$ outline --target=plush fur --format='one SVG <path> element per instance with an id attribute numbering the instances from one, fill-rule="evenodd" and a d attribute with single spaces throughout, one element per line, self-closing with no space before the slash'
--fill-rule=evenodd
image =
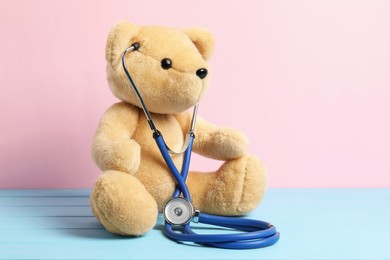
<path id="1" fill-rule="evenodd" d="M 91 206 L 94 214 L 107 230 L 113 233 L 132 236 L 141 235 L 154 227 L 158 213 L 169 199 L 175 187 L 175 182 L 163 160 L 154 140 L 145 116 L 121 66 L 121 56 L 125 49 L 135 42 L 140 42 L 140 49 L 129 53 L 126 58 L 127 66 L 148 108 L 157 127 L 162 133 L 166 142 L 173 149 L 180 151 L 190 124 L 191 114 L 187 110 L 199 101 L 205 92 L 210 76 L 210 69 L 207 61 L 213 52 L 214 43 L 212 34 L 205 29 L 193 28 L 182 30 L 154 26 L 142 27 L 126 22 L 119 22 L 109 33 L 106 49 L 107 77 L 111 92 L 122 101 L 113 105 L 106 111 L 100 122 L 93 142 L 92 153 L 94 161 L 103 172 L 94 185 L 91 195 Z M 266 177 L 265 168 L 255 156 L 247 154 L 248 141 L 244 134 L 234 129 L 215 126 L 199 117 L 197 121 L 193 151 L 206 157 L 225 161 L 219 169 L 213 172 L 190 171 L 187 182 L 195 208 L 207 213 L 222 215 L 240 215 L 245 214 L 256 207 L 264 194 L 266 186 Z M 172 67 L 168 70 L 161 68 L 161 61 L 164 57 L 172 60 Z M 203 80 L 195 74 L 201 68 L 208 69 L 208 74 Z M 172 156 L 175 164 L 180 170 L 183 156 Z"/>

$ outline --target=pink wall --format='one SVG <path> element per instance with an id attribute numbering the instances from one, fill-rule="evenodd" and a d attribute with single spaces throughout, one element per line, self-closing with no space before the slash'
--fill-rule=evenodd
<path id="1" fill-rule="evenodd" d="M 201 106 L 201 114 L 211 121 L 244 129 L 251 141 L 250 151 L 262 157 L 268 167 L 271 187 L 390 187 L 390 1 L 240 1 L 210 0 L 187 1 L 174 0 L 158 1 L 29 1 L 2 1 L 0 11 L 0 188 L 49 188 L 90 187 L 100 172 L 90 159 L 90 143 L 99 119 L 106 108 L 115 101 L 108 89 L 105 78 L 104 44 L 109 28 L 118 20 L 124 19 L 140 24 L 156 24 L 180 27 L 197 25 L 207 27 L 216 34 L 216 50 L 212 59 L 213 73 L 212 85 Z M 195 158 L 194 168 L 211 169 L 219 164 Z"/>

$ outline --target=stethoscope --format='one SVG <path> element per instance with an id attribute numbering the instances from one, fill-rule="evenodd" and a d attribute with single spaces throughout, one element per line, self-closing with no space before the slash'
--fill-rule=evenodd
<path id="1" fill-rule="evenodd" d="M 222 248 L 235 249 L 248 249 L 265 247 L 275 244 L 279 239 L 280 235 L 272 224 L 263 221 L 230 217 L 212 215 L 201 213 L 192 206 L 190 194 L 186 184 L 186 179 L 188 175 L 192 148 L 195 136 L 194 131 L 198 109 L 198 103 L 194 106 L 190 129 L 186 136 L 182 151 L 175 152 L 167 146 L 160 131 L 156 127 L 148 110 L 126 66 L 125 56 L 128 52 L 138 50 L 141 45 L 138 43 L 134 43 L 124 51 L 122 58 L 122 65 L 126 75 L 141 105 L 150 127 L 153 132 L 153 136 L 165 162 L 177 182 L 177 186 L 171 198 L 164 206 L 163 213 L 165 220 L 164 230 L 166 235 L 173 240 L 194 242 L 203 245 Z M 244 232 L 231 234 L 197 234 L 191 229 L 190 222 L 207 224 L 234 229 Z M 184 152 L 184 158 L 180 173 L 172 161 L 170 154 L 180 154 Z M 176 232 L 179 228 L 180 232 Z"/>

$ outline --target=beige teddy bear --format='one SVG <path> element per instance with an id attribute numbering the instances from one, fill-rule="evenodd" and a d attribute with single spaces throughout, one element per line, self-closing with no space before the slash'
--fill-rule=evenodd
<path id="1" fill-rule="evenodd" d="M 96 182 L 91 193 L 91 207 L 96 217 L 110 232 L 122 235 L 141 235 L 154 227 L 159 211 L 170 198 L 175 188 L 175 182 L 159 151 L 139 102 L 125 75 L 121 62 L 123 51 L 137 41 L 140 45 L 139 49 L 130 53 L 126 57 L 127 67 L 145 102 L 157 127 L 164 137 L 167 144 L 173 149 L 180 150 L 190 125 L 191 115 L 187 110 L 196 104 L 206 91 L 210 76 L 208 60 L 213 52 L 214 42 L 212 34 L 206 30 L 199 28 L 192 28 L 183 30 L 154 26 L 142 27 L 126 22 L 119 22 L 109 33 L 106 47 L 107 77 L 111 92 L 122 101 L 113 105 L 105 112 L 100 122 L 93 142 L 92 153 L 94 160 L 103 173 Z M 256 207 L 264 194 L 266 185 L 266 176 L 264 167 L 257 158 L 247 153 L 248 141 L 244 134 L 234 129 L 216 126 L 199 117 L 196 124 L 193 151 L 206 157 L 224 161 L 223 165 L 214 172 L 190 171 L 187 182 L 194 207 L 202 212 L 220 215 L 243 215 Z M 183 155 L 172 156 L 176 167 L 181 168 Z"/>

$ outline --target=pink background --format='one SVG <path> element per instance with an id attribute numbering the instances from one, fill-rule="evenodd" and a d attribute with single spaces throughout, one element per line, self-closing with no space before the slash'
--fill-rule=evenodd
<path id="1" fill-rule="evenodd" d="M 177 27 L 202 26 L 214 31 L 216 40 L 216 49 L 211 61 L 213 77 L 209 91 L 201 104 L 200 113 L 210 121 L 239 128 L 245 131 L 251 140 L 250 150 L 261 157 L 268 167 L 271 187 L 390 187 L 390 1 L 227 1 L 223 0 L 167 1 L 27 1 L 2 1 L 0 11 L 0 188 L 71 188 L 90 187 L 100 173 L 90 158 L 91 140 L 101 115 L 115 100 L 108 89 L 105 77 L 104 45 L 108 31 L 115 22 L 123 19 L 143 25 L 157 24 Z M 195 157 L 193 168 L 209 170 L 217 167 L 218 163 Z"/>

